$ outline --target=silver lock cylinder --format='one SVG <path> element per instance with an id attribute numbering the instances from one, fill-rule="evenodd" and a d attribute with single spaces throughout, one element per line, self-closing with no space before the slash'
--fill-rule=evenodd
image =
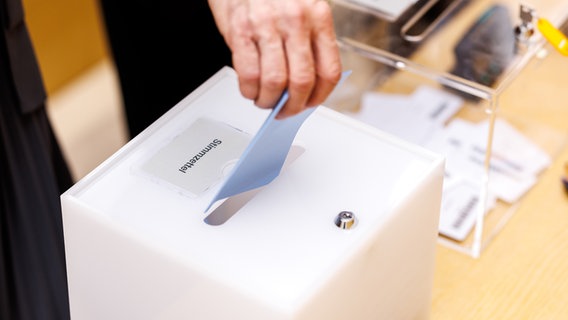
<path id="1" fill-rule="evenodd" d="M 347 211 L 341 211 L 337 216 L 335 219 L 335 225 L 341 229 L 350 229 L 355 226 L 356 222 L 356 218 L 353 212 Z"/>

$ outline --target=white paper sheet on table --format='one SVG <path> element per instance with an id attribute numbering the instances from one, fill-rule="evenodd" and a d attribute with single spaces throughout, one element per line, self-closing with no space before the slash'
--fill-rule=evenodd
<path id="1" fill-rule="evenodd" d="M 446 176 L 439 232 L 457 240 L 463 240 L 471 230 L 475 222 L 475 213 L 482 209 L 479 202 L 482 188 L 480 177 L 484 174 L 484 166 L 489 126 L 488 120 L 476 123 L 460 119 L 452 119 L 462 106 L 463 101 L 460 97 L 438 89 L 422 86 L 409 95 L 373 93 L 365 93 L 361 101 L 361 110 L 357 113 L 351 113 L 353 117 L 406 140 L 423 146 L 446 156 Z M 486 210 L 492 209 L 497 199 L 511 204 L 517 202 L 536 182 L 538 173 L 550 165 L 550 156 L 503 119 L 498 119 L 495 125 L 488 191 Z"/>

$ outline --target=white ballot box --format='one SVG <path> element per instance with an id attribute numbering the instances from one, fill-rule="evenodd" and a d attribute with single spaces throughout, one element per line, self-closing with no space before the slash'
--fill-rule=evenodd
<path id="1" fill-rule="evenodd" d="M 440 156 L 405 142 L 329 109 L 320 107 L 303 123 L 291 147 L 287 161 L 278 177 L 263 187 L 217 202 L 208 212 L 204 211 L 243 150 L 258 131 L 270 111 L 257 108 L 241 96 L 233 69 L 224 68 L 101 165 L 61 196 L 72 320 L 197 319 L 291 320 L 338 319 L 425 319 L 429 317 L 444 161 Z"/>

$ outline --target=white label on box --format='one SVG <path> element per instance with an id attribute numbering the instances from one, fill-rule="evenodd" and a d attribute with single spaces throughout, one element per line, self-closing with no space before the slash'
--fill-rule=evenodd
<path id="1" fill-rule="evenodd" d="M 196 120 L 190 127 L 177 136 L 169 143 L 150 158 L 141 167 L 142 171 L 159 182 L 165 182 L 171 186 L 181 188 L 182 193 L 197 196 L 207 190 L 222 178 L 236 162 L 250 141 L 250 135 L 219 121 L 202 118 Z"/>

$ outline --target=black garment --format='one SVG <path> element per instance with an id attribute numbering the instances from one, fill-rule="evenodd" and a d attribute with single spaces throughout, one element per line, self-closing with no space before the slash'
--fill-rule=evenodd
<path id="1" fill-rule="evenodd" d="M 61 215 L 59 194 L 70 186 L 72 181 L 49 124 L 44 106 L 45 92 L 23 17 L 23 10 L 20 0 L 0 0 L 0 214 L 0 319 L 15 320 L 41 319 L 50 320 L 69 319 L 69 313 Z"/>
<path id="2" fill-rule="evenodd" d="M 119 75 L 128 124 L 131 136 L 136 135 L 225 65 L 231 65 L 231 54 L 215 25 L 212 14 L 206 0 L 101 0 L 102 9 L 105 19 L 108 37 Z"/>

